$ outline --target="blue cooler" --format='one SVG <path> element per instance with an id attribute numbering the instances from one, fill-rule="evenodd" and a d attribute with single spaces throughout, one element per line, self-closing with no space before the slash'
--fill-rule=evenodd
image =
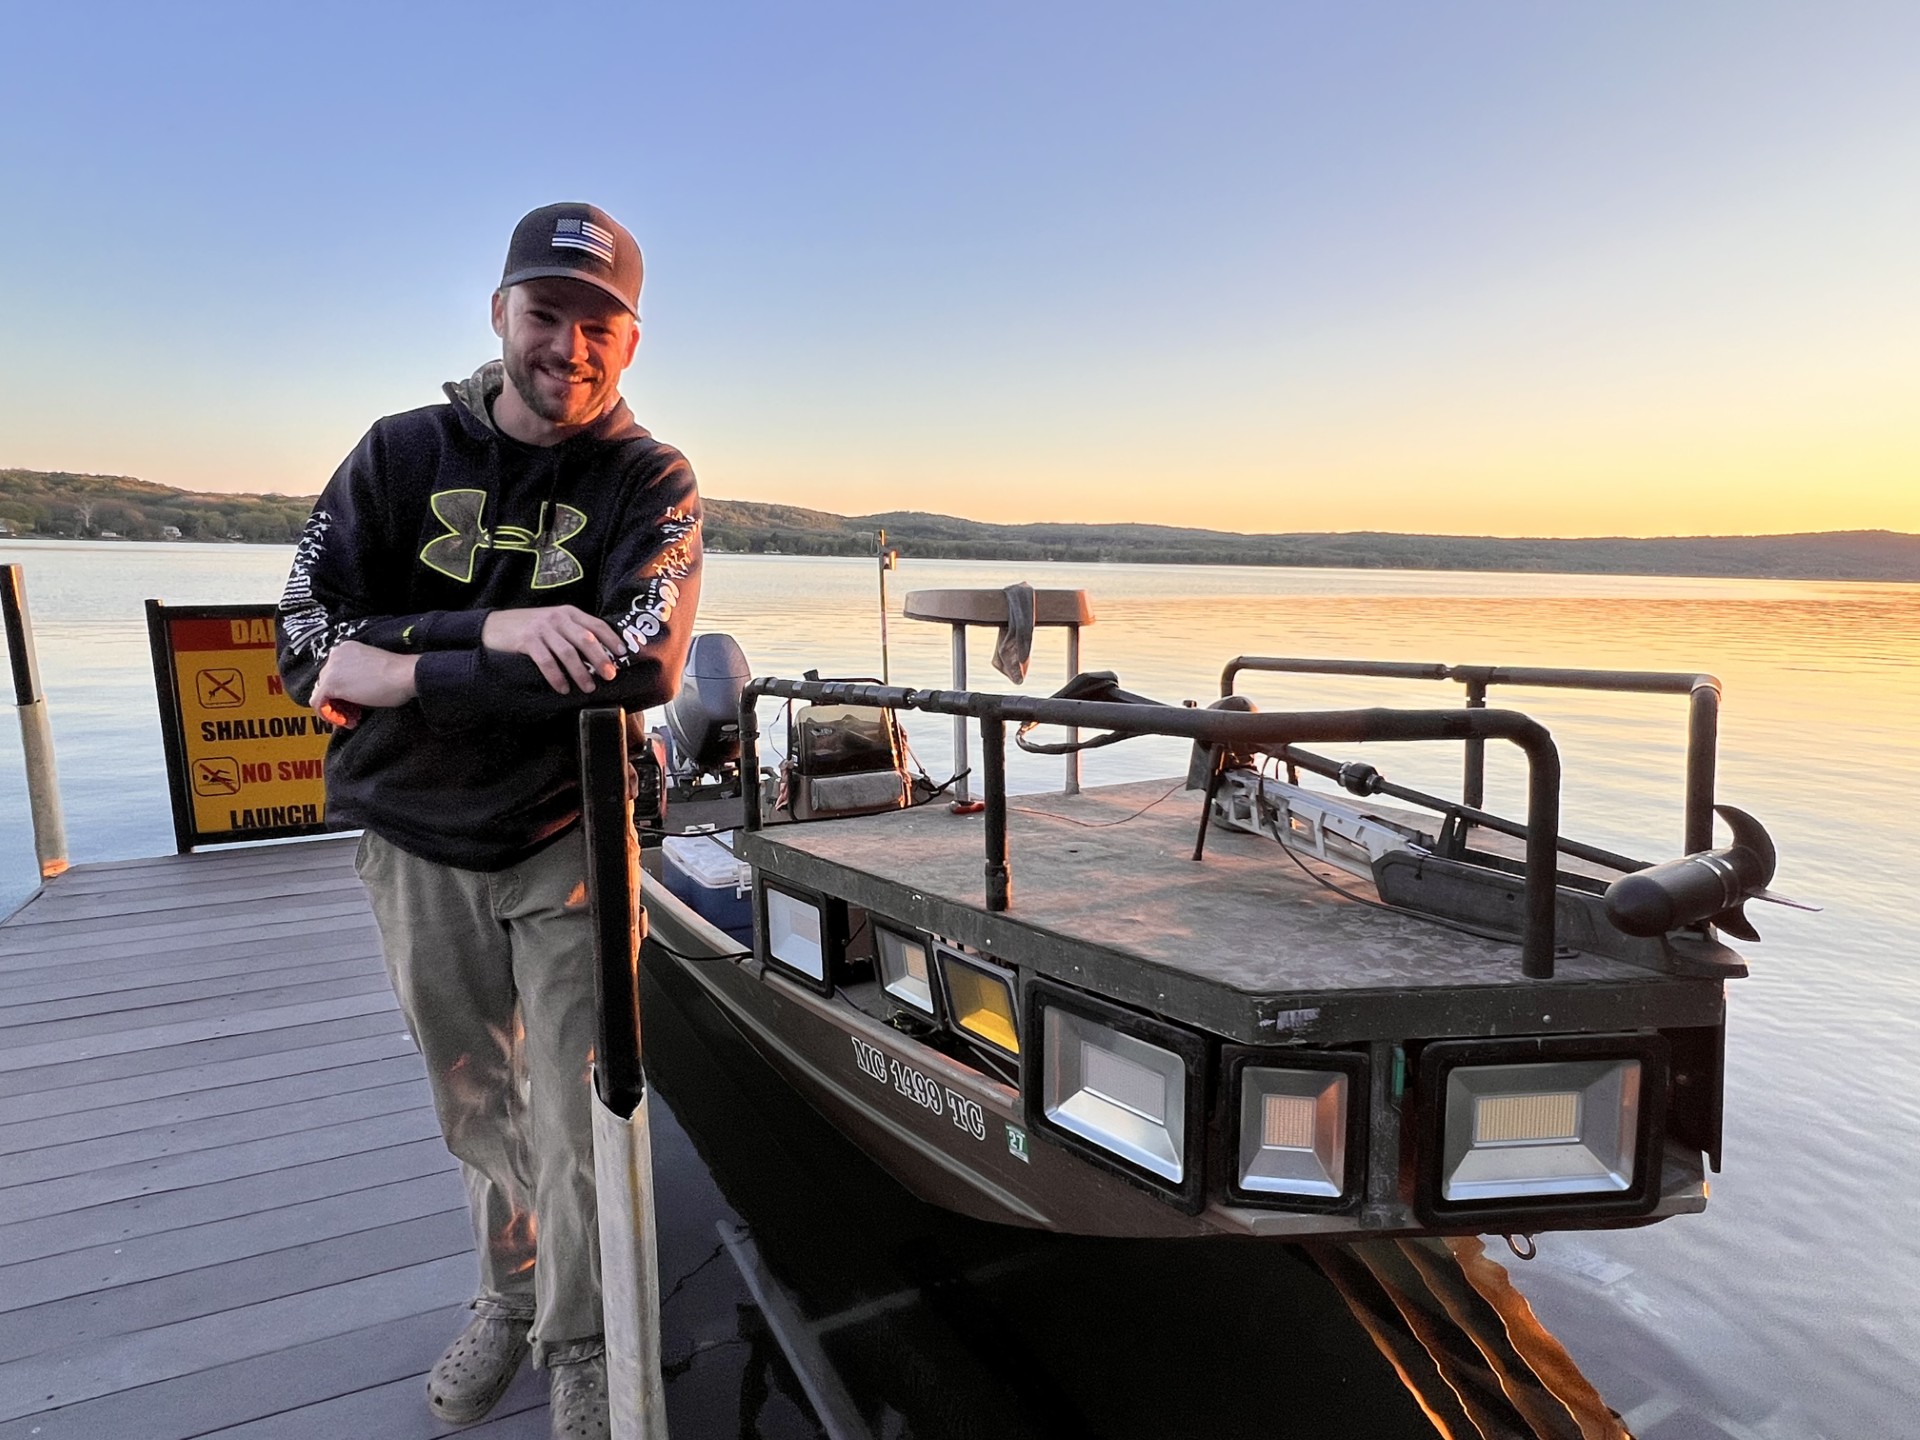
<path id="1" fill-rule="evenodd" d="M 669 837 L 662 841 L 662 878 L 668 890 L 712 924 L 747 948 L 753 947 L 752 881 L 750 867 L 733 854 L 730 834 L 697 834 Z"/>

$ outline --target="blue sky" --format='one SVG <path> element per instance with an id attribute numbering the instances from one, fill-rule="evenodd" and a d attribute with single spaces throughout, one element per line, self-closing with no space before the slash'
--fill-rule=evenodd
<path id="1" fill-rule="evenodd" d="M 513 219 L 549 199 L 592 198 L 629 223 L 649 256 L 643 346 L 626 388 L 642 421 L 689 452 L 709 494 L 855 512 L 912 507 L 993 519 L 1149 520 L 1271 530 L 1367 529 L 1568 535 L 1920 526 L 1920 6 L 1884 4 L 822 4 L 607 7 L 560 27 L 525 5 L 30 7 L 7 0 L 8 117 L 0 132 L 0 464 L 131 474 L 189 488 L 314 491 L 374 416 L 424 403 L 492 350 L 485 305 Z"/>

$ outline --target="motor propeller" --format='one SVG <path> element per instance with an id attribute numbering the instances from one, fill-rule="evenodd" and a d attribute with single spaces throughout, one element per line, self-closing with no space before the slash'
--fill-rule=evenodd
<path id="1" fill-rule="evenodd" d="M 1742 940 L 1757 941 L 1761 938 L 1742 910 L 1747 899 L 1759 899 L 1807 910 L 1819 909 L 1770 892 L 1767 887 L 1774 875 L 1777 854 L 1770 836 L 1754 817 L 1731 805 L 1714 805 L 1714 810 L 1731 828 L 1734 843 L 1723 848 L 1699 852 L 1623 876 L 1609 886 L 1604 897 L 1608 917 L 1622 932 L 1646 938 L 1705 921 Z"/>

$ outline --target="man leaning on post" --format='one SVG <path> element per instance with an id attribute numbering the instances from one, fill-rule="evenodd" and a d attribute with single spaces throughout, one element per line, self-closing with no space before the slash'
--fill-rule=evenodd
<path id="1" fill-rule="evenodd" d="M 424 1059 L 447 1148 L 462 1161 L 482 1272 L 472 1320 L 428 1375 L 429 1406 L 445 1421 L 471 1423 L 495 1405 L 529 1351 L 549 1371 L 554 1436 L 607 1435 L 608 1415 L 590 1112 L 595 1000 L 578 778 L 577 712 L 604 704 L 636 711 L 672 698 L 686 655 L 700 582 L 700 504 L 687 460 L 635 423 L 618 387 L 638 344 L 642 257 L 631 235 L 600 208 L 571 202 L 535 209 L 515 226 L 491 313 L 502 356 L 446 390 L 447 402 L 379 420 L 331 478 L 304 530 L 280 607 L 280 667 L 289 693 L 338 726 L 326 758 L 329 820 L 366 828 L 355 863 L 372 901 L 394 990 Z"/>

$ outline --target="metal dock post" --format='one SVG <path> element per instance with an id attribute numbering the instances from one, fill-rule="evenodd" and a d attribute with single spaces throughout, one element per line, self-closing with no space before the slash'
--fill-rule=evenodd
<path id="1" fill-rule="evenodd" d="M 67 841 L 59 793 L 51 728 L 44 697 L 41 692 L 36 655 L 25 594 L 23 566 L 11 563 L 0 566 L 0 604 L 12 670 L 21 731 L 29 800 L 39 871 L 43 880 L 58 876 L 68 868 Z"/>
<path id="2" fill-rule="evenodd" d="M 660 1291 L 647 1089 L 642 1060 L 639 967 L 646 915 L 640 903 L 639 851 L 632 820 L 625 713 L 615 707 L 584 711 L 580 718 L 582 801 L 588 860 L 588 889 L 592 911 L 600 1034 L 594 1068 L 593 1134 L 609 1396 L 614 1440 L 666 1440 L 667 1427 L 660 1357 Z"/>

